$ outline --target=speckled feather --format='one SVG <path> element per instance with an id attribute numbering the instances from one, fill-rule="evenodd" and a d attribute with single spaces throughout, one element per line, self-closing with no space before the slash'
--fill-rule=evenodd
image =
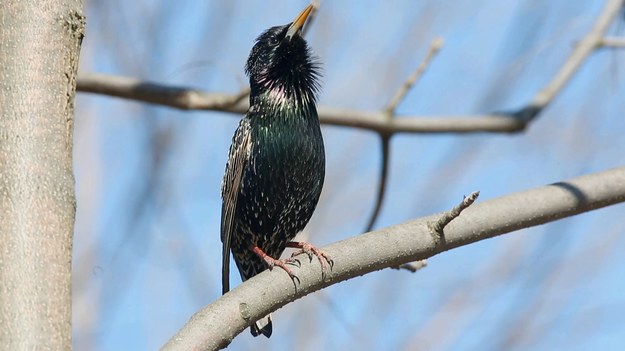
<path id="1" fill-rule="evenodd" d="M 318 66 L 311 57 L 304 39 L 297 35 L 289 40 L 283 39 L 289 25 L 271 28 L 259 36 L 248 60 L 246 71 L 250 77 L 251 92 L 249 110 L 240 123 L 233 138 L 222 186 L 222 212 L 221 237 L 223 244 L 222 288 L 224 293 L 229 290 L 229 259 L 231 251 L 243 281 L 267 269 L 265 262 L 249 249 L 256 245 L 272 258 L 279 258 L 288 243 L 306 226 L 314 211 L 321 193 L 325 172 L 325 160 L 324 147 L 315 102 L 317 88 Z M 258 335 L 259 330 L 252 327 L 252 334 Z M 269 332 L 264 335 L 269 336 L 271 332 L 269 319 Z"/>

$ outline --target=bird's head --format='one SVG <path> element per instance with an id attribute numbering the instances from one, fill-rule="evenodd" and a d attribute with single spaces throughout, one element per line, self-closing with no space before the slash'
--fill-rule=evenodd
<path id="1" fill-rule="evenodd" d="M 302 36 L 302 29 L 314 6 L 309 5 L 296 17 L 294 21 L 286 25 L 273 27 L 265 31 L 257 38 L 256 43 L 252 49 L 245 68 L 250 80 L 252 95 L 258 95 L 266 92 L 274 95 L 279 99 L 296 99 L 301 102 L 307 100 L 314 101 L 316 92 L 318 88 L 318 64 L 310 53 L 306 42 Z"/>

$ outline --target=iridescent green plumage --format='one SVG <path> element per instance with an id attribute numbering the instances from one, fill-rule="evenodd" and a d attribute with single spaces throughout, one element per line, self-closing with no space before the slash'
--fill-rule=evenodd
<path id="1" fill-rule="evenodd" d="M 223 199 L 221 237 L 223 244 L 223 272 L 222 287 L 225 294 L 229 289 L 229 259 L 231 251 L 243 281 L 267 269 L 266 261 L 251 249 L 256 248 L 272 258 L 279 258 L 288 243 L 306 226 L 314 211 L 321 193 L 325 172 L 325 160 L 324 147 L 315 104 L 315 95 L 317 90 L 318 66 L 311 57 L 306 43 L 301 36 L 301 28 L 310 10 L 309 6 L 293 23 L 271 28 L 259 36 L 246 65 L 246 70 L 251 80 L 250 108 L 240 123 L 234 135 L 222 187 Z M 252 335 L 271 335 L 271 319 L 267 319 L 252 326 Z"/>

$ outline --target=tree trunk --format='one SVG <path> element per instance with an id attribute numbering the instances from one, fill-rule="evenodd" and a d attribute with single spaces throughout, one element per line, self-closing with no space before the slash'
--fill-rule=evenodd
<path id="1" fill-rule="evenodd" d="M 0 5 L 0 350 L 71 349 L 71 262 L 72 240 L 75 211 L 74 181 L 72 169 L 73 115 L 76 77 L 79 53 L 85 25 L 81 0 L 57 0 L 35 1 L 1 0 Z"/>

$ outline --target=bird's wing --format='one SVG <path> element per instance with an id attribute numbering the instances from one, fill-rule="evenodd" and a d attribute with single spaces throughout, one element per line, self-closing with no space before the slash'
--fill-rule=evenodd
<path id="1" fill-rule="evenodd" d="M 235 217 L 241 184 L 244 172 L 250 156 L 250 152 L 252 144 L 251 139 L 251 132 L 249 124 L 249 119 L 245 118 L 241 121 L 235 133 L 230 149 L 224 177 L 222 183 L 222 201 L 221 240 L 223 244 L 222 259 L 222 290 L 223 294 L 229 291 L 229 269 L 231 236 L 232 237 L 235 225 Z"/>

